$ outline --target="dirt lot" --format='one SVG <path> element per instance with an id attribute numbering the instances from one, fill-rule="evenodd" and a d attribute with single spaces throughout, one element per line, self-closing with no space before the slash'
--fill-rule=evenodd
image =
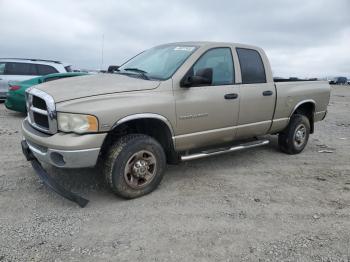
<path id="1" fill-rule="evenodd" d="M 21 137 L 20 126 L 23 116 L 6 110 L 0 103 L 0 164 L 0 261 L 208 261 L 350 261 L 350 87 L 335 87 L 332 91 L 329 113 L 325 121 L 318 123 L 306 149 L 302 154 L 290 156 L 279 152 L 276 145 L 276 137 L 271 137 L 272 143 L 268 146 L 216 157 L 184 163 L 179 166 L 169 166 L 165 177 L 158 190 L 142 198 L 128 201 L 117 198 L 106 189 L 99 171 L 90 169 L 63 171 L 48 167 L 49 173 L 60 178 L 61 182 L 92 201 L 83 209 L 51 192 L 40 181 L 22 155 L 19 145 Z M 321 153 L 322 149 L 332 153 Z"/>

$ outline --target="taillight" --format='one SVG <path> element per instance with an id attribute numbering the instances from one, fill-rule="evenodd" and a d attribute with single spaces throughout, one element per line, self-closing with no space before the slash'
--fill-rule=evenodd
<path id="1" fill-rule="evenodd" d="M 17 85 L 11 85 L 9 89 L 11 91 L 15 91 L 20 89 L 21 87 Z"/>

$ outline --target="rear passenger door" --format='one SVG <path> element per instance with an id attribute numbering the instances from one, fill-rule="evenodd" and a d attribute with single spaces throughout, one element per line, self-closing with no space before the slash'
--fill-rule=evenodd
<path id="1" fill-rule="evenodd" d="M 240 106 L 238 123 L 236 135 L 236 139 L 241 139 L 266 134 L 270 127 L 273 116 L 276 96 L 275 87 L 273 82 L 267 82 L 265 70 L 265 66 L 261 57 L 261 55 L 256 49 L 236 48 L 237 53 L 240 65 L 242 79 L 242 83 L 240 87 Z"/>

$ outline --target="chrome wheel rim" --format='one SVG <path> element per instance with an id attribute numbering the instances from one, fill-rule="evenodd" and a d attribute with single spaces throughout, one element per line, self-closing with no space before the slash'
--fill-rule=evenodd
<path id="1" fill-rule="evenodd" d="M 156 159 L 153 153 L 144 149 L 133 154 L 128 160 L 126 164 L 124 174 L 124 178 L 128 186 L 133 188 L 138 189 L 142 188 L 149 184 L 154 178 L 156 174 L 157 168 Z"/>
<path id="2" fill-rule="evenodd" d="M 307 130 L 304 124 L 300 124 L 296 129 L 294 135 L 294 145 L 299 148 L 303 146 L 305 142 L 306 138 Z"/>

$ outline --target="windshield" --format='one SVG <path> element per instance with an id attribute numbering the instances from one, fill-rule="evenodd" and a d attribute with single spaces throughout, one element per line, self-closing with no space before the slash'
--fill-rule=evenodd
<path id="1" fill-rule="evenodd" d="M 170 78 L 175 72 L 184 62 L 197 48 L 194 46 L 184 46 L 170 45 L 161 46 L 152 48 L 141 53 L 128 61 L 120 67 L 118 73 L 133 74 L 141 74 L 145 76 L 149 79 L 153 79 L 164 80 Z"/>

